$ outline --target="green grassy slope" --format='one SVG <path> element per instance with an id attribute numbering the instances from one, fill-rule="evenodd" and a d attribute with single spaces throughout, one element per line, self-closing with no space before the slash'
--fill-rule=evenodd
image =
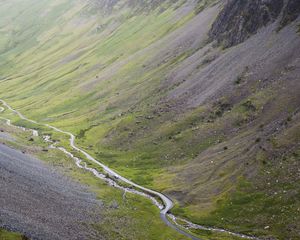
<path id="1" fill-rule="evenodd" d="M 255 67 L 236 71 L 222 94 L 216 94 L 202 103 L 191 106 L 185 103 L 192 99 L 188 92 L 185 96 L 180 89 L 189 89 L 189 79 L 206 70 L 216 60 L 224 58 L 224 65 L 231 62 L 225 57 L 237 48 L 225 49 L 210 44 L 206 35 L 219 10 L 219 5 L 214 6 L 215 1 L 160 1 L 153 5 L 145 2 L 133 7 L 126 1 L 120 1 L 114 6 L 110 6 L 73 0 L 55 1 L 0 1 L 0 96 L 30 118 L 57 126 L 77 135 L 79 145 L 91 154 L 125 176 L 142 185 L 162 191 L 172 197 L 177 202 L 173 212 L 197 223 L 218 226 L 245 233 L 277 237 L 283 239 L 287 237 L 294 238 L 300 228 L 293 224 L 299 220 L 297 215 L 291 219 L 290 214 L 299 207 L 297 173 L 290 170 L 290 166 L 299 167 L 298 155 L 299 147 L 298 111 L 299 95 L 296 81 L 297 67 L 288 67 L 289 61 L 284 62 L 268 83 L 261 80 L 267 77 L 253 74 Z M 272 184 L 280 176 L 290 176 L 285 181 Z M 286 93 L 282 87 L 294 87 L 294 93 Z M 196 31 L 205 31 L 202 35 L 192 35 Z M 177 98 L 177 91 L 185 97 Z M 180 81 L 173 80 L 182 75 Z M 192 90 L 201 92 L 200 87 Z M 222 65 L 225 74 L 228 69 Z M 179 74 L 176 69 L 184 69 Z M 285 142 L 292 138 L 293 142 Z M 284 164 L 276 165 L 284 160 Z"/>
<path id="2" fill-rule="evenodd" d="M 0 239 L 3 240 L 25 240 L 27 239 L 23 236 L 17 233 L 9 232 L 5 230 L 1 229 L 0 230 Z"/>

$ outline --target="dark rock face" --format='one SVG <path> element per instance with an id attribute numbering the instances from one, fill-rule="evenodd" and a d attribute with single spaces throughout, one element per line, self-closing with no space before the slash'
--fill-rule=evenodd
<path id="1" fill-rule="evenodd" d="M 295 20 L 300 14 L 300 1 L 298 0 L 289 0 L 283 12 L 283 16 L 281 20 L 280 25 L 282 27 Z"/>
<path id="2" fill-rule="evenodd" d="M 209 34 L 212 40 L 216 40 L 220 43 L 224 45 L 224 47 L 230 47 L 234 45 L 238 44 L 242 42 L 253 34 L 260 28 L 275 20 L 279 15 L 282 9 L 284 4 L 284 0 L 229 0 L 215 21 Z M 295 4 L 299 4 L 299 0 L 294 0 Z"/>

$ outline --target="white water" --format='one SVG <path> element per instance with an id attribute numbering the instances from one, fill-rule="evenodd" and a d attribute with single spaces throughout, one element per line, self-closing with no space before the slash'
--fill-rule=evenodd
<path id="1" fill-rule="evenodd" d="M 125 192 L 129 192 L 135 194 L 136 194 L 149 198 L 159 209 L 163 209 L 164 207 L 163 205 L 158 202 L 155 198 L 146 194 L 142 192 L 140 192 L 134 189 L 124 187 L 118 184 L 117 182 L 103 174 L 92 168 L 89 168 L 85 162 L 84 162 L 80 159 L 76 157 L 71 153 L 64 148 L 62 147 L 58 147 L 55 145 L 57 144 L 52 141 L 50 136 L 45 136 L 43 137 L 45 142 L 51 143 L 50 148 L 57 149 L 63 152 L 68 156 L 74 160 L 77 167 L 84 169 L 91 172 L 98 178 L 103 180 L 108 184 L 111 186 L 115 187 L 124 191 Z"/>

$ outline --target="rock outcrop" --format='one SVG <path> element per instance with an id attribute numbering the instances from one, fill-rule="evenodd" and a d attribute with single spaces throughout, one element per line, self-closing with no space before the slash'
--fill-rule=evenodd
<path id="1" fill-rule="evenodd" d="M 242 42 L 258 31 L 262 27 L 277 20 L 283 11 L 282 17 L 280 22 L 280 26 L 283 26 L 291 22 L 296 19 L 300 12 L 300 4 L 299 0 L 290 0 L 286 3 L 282 0 L 229 0 L 225 5 L 224 9 L 220 13 L 213 25 L 209 33 L 210 39 L 216 41 L 225 47 L 230 47 Z"/>
<path id="2" fill-rule="evenodd" d="M 283 16 L 281 20 L 280 25 L 282 27 L 295 20 L 296 20 L 300 13 L 300 1 L 298 0 L 289 0 L 283 12 Z"/>

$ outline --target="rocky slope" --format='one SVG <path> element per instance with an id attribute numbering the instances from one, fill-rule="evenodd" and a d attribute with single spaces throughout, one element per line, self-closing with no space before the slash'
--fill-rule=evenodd
<path id="1" fill-rule="evenodd" d="M 227 3 L 214 23 L 210 32 L 210 36 L 212 40 L 216 40 L 225 47 L 229 47 L 241 43 L 254 34 L 262 27 L 267 25 L 272 22 L 276 21 L 280 21 L 279 29 L 296 19 L 299 15 L 300 11 L 299 2 L 292 0 L 287 1 L 279 0 L 272 0 L 266 1 L 262 0 L 250 1 L 232 0 Z"/>
<path id="2" fill-rule="evenodd" d="M 221 12 L 217 19 L 213 25 L 211 30 L 210 35 L 212 39 L 216 39 L 220 42 L 224 42 L 223 43 L 225 47 L 230 47 L 237 44 L 242 42 L 248 38 L 252 35 L 257 32 L 257 30 L 271 22 L 276 20 L 280 13 L 282 9 L 284 4 L 284 0 L 277 0 L 265 1 L 261 0 L 249 1 L 235 0 L 233 1 L 229 1 Z"/>
<path id="3" fill-rule="evenodd" d="M 101 218 L 101 210 L 103 204 L 90 194 L 81 186 L 73 182 L 54 172 L 38 160 L 14 150 L 4 145 L 0 144 L 0 170 L 2 179 L 0 183 L 2 193 L 0 214 L 1 218 L 1 226 L 8 227 L 16 231 L 25 233 L 28 238 L 33 239 L 91 239 L 97 234 L 94 230 L 82 224 L 84 222 L 88 224 L 94 222 L 99 222 Z M 99 233 L 97 240 L 102 236 Z M 11 194 L 4 194 L 9 191 Z"/>

